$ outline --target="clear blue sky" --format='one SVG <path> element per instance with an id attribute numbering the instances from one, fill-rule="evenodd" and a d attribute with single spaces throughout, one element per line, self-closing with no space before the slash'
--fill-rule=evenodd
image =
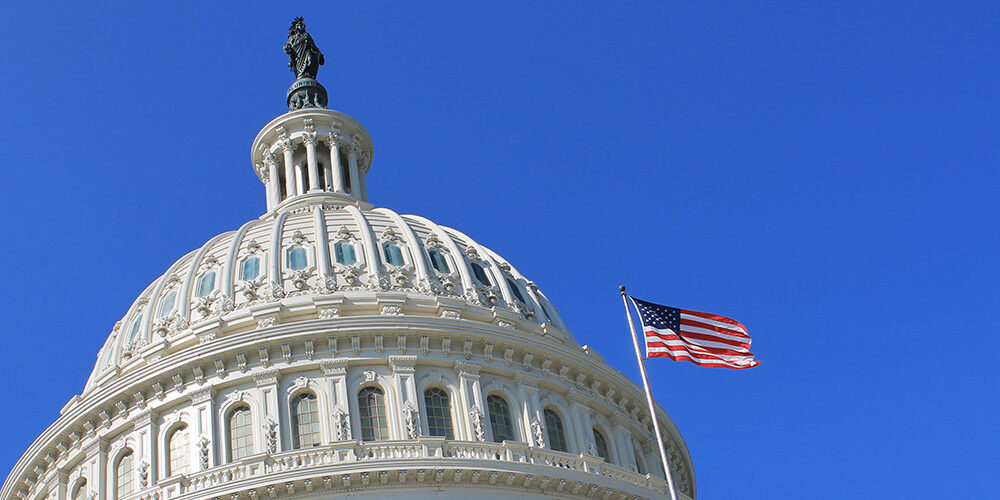
<path id="1" fill-rule="evenodd" d="M 616 286 L 624 282 L 638 298 L 733 316 L 749 326 L 761 367 L 739 372 L 660 360 L 649 363 L 655 395 L 673 417 L 691 449 L 701 498 L 983 498 L 997 493 L 986 477 L 999 469 L 997 335 L 1000 56 L 997 3 L 911 2 L 732 2 L 660 3 L 523 2 L 404 4 L 400 2 L 300 2 L 296 9 L 264 3 L 157 3 L 61 6 L 19 2 L 6 5 L 0 23 L 0 137 L 4 153 L 0 255 L 5 263 L 0 302 L 4 384 L 0 391 L 4 420 L 0 434 L 0 472 L 5 476 L 23 451 L 83 386 L 106 335 L 140 291 L 184 253 L 262 213 L 265 197 L 248 161 L 250 143 L 259 128 L 284 111 L 284 93 L 292 78 L 282 47 L 291 18 L 301 14 L 327 59 L 319 77 L 329 90 L 331 107 L 352 115 L 370 130 L 376 150 L 368 186 L 373 203 L 461 229 L 509 259 L 552 298 L 576 336 L 629 376 L 638 377 Z"/>

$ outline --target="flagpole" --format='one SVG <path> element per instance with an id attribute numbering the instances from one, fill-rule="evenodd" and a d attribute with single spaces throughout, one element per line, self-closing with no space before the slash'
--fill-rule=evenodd
<path id="1" fill-rule="evenodd" d="M 640 347 L 630 310 L 628 304 L 625 285 L 621 285 L 619 289 L 621 293 L 625 310 L 633 341 L 635 352 L 639 366 L 651 417 L 652 419 L 663 467 L 664 469 L 671 500 L 677 500 L 677 496 L 668 457 L 663 440 L 658 421 L 645 367 L 641 353 Z"/>

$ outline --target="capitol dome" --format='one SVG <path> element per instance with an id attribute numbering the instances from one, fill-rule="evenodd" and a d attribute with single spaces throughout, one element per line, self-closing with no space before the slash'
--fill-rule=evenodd
<path id="1" fill-rule="evenodd" d="M 290 110 L 264 126 L 251 145 L 251 164 L 264 186 L 267 213 L 218 236 L 179 259 L 142 291 L 109 334 L 83 391 L 64 406 L 58 419 L 31 445 L 4 482 L 0 500 L 117 500 L 313 498 L 377 498 L 403 494 L 416 498 L 670 498 L 643 390 L 575 339 L 541 289 L 500 256 L 459 231 L 415 215 L 404 215 L 369 204 L 365 182 L 374 155 L 368 132 L 349 116 L 326 108 L 326 92 L 302 64 L 286 99 Z M 679 498 L 695 498 L 695 479 L 688 449 L 666 412 L 656 408 Z"/>

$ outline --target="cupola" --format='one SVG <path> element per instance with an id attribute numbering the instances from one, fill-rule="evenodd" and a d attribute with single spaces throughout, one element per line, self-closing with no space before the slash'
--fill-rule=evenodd
<path id="1" fill-rule="evenodd" d="M 347 115 L 325 108 L 328 100 L 326 90 L 316 79 L 318 68 L 324 61 L 323 56 L 307 32 L 301 18 L 297 18 L 292 24 L 285 50 L 290 57 L 289 66 L 296 77 L 286 96 L 289 112 L 274 119 L 259 132 L 253 142 L 251 152 L 252 162 L 259 178 L 265 186 L 268 214 L 280 212 L 290 207 L 317 202 L 338 201 L 343 203 L 369 207 L 365 181 L 372 159 L 372 143 L 368 132 L 356 121 Z"/>

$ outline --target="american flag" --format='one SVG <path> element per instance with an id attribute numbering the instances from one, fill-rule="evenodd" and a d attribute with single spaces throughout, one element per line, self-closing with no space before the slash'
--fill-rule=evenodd
<path id="1" fill-rule="evenodd" d="M 761 362 L 755 360 L 749 349 L 751 342 L 746 327 L 737 321 L 727 317 L 701 312 L 659 305 L 629 297 L 638 310 L 646 340 L 646 357 L 668 357 L 674 360 L 687 360 L 702 366 L 741 369 L 757 366 Z"/>

